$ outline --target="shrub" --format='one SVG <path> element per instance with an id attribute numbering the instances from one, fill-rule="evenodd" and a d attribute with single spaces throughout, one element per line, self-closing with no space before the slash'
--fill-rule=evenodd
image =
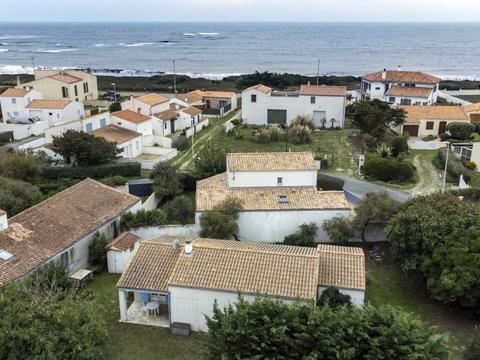
<path id="1" fill-rule="evenodd" d="M 454 139 L 462 140 L 466 140 L 469 139 L 471 134 L 475 131 L 475 127 L 473 124 L 465 122 L 452 122 L 447 125 L 447 129 L 448 131 Z"/>
<path id="2" fill-rule="evenodd" d="M 306 144 L 311 142 L 311 138 L 310 136 L 312 132 L 312 131 L 309 127 L 305 126 L 298 125 L 294 125 L 289 128 L 287 133 L 288 139 L 288 141 L 294 144 Z"/>
<path id="3" fill-rule="evenodd" d="M 317 231 L 317 227 L 315 223 L 308 224 L 304 224 L 300 225 L 299 229 L 296 233 L 289 235 L 285 237 L 283 243 L 287 245 L 302 246 L 310 247 L 315 245 L 315 239 Z"/>
<path id="4" fill-rule="evenodd" d="M 254 132 L 254 141 L 258 143 L 268 143 L 281 141 L 284 138 L 285 134 L 283 130 L 281 128 L 277 127 L 266 127 L 259 129 Z"/>
<path id="5" fill-rule="evenodd" d="M 408 146 L 408 141 L 407 137 L 403 136 L 395 136 L 389 139 L 389 143 L 391 148 L 391 152 L 392 156 L 396 157 L 403 153 L 409 152 L 408 151 L 409 147 Z"/>
<path id="6" fill-rule="evenodd" d="M 424 137 L 420 140 L 427 142 L 432 141 L 437 139 L 437 136 L 433 135 L 428 135 Z"/>
<path id="7" fill-rule="evenodd" d="M 204 178 L 212 176 L 226 171 L 226 152 L 223 148 L 219 148 L 214 144 L 207 144 L 201 149 L 194 160 L 195 169 L 194 173 L 197 178 Z"/>
<path id="8" fill-rule="evenodd" d="M 151 178 L 154 182 L 154 190 L 156 195 L 162 198 L 169 198 L 179 194 L 182 192 L 182 189 L 177 170 L 174 166 L 169 163 L 165 162 L 158 162 L 154 167 L 150 175 Z"/>
<path id="9" fill-rule="evenodd" d="M 183 225 L 193 221 L 194 216 L 195 208 L 193 203 L 191 199 L 186 196 L 182 195 L 174 198 L 174 199 L 166 203 L 164 210 L 166 214 L 167 221 L 172 222 L 179 223 Z"/>
<path id="10" fill-rule="evenodd" d="M 115 112 L 123 110 L 121 108 L 121 103 L 117 101 L 118 102 L 114 102 L 110 104 L 109 109 L 110 112 Z"/>
<path id="11" fill-rule="evenodd" d="M 299 115 L 291 122 L 291 126 L 297 126 L 306 127 L 313 131 L 314 128 L 313 119 L 311 118 L 312 117 Z"/>
<path id="12" fill-rule="evenodd" d="M 101 178 L 117 176 L 131 177 L 134 176 L 140 176 L 141 172 L 141 164 L 136 162 L 122 162 L 118 163 L 87 167 L 49 167 L 43 168 L 42 176 L 49 179 L 58 179 L 67 178 L 74 179 L 97 178 Z"/>
<path id="13" fill-rule="evenodd" d="M 452 177 L 457 182 L 462 174 L 464 177 L 465 181 L 469 181 L 471 176 L 470 177 L 469 171 L 461 162 L 460 160 L 456 158 L 456 157 L 450 149 L 449 160 L 447 166 L 447 171 L 448 175 Z M 447 152 L 447 148 L 444 148 L 437 151 L 437 157 L 434 161 L 434 164 L 438 169 L 443 170 L 445 166 L 446 156 Z"/>
<path id="14" fill-rule="evenodd" d="M 476 328 L 475 333 L 473 339 L 467 347 L 464 353 L 464 355 L 463 360 L 476 360 L 480 359 L 480 329 Z"/>
<path id="15" fill-rule="evenodd" d="M 189 141 L 186 136 L 180 136 L 172 143 L 173 148 L 175 148 L 180 151 L 184 150 L 188 148 L 190 144 Z"/>
<path id="16" fill-rule="evenodd" d="M 114 177 L 109 177 L 99 180 L 104 184 L 112 187 L 121 186 L 125 185 L 128 181 L 129 180 L 125 177 L 121 176 L 112 176 Z"/>
<path id="17" fill-rule="evenodd" d="M 407 182 L 411 180 L 413 175 L 413 170 L 412 166 L 408 163 L 400 162 L 392 159 L 382 158 L 373 158 L 366 160 L 363 169 L 364 174 L 374 179 L 388 182 L 390 181 Z"/>
<path id="18" fill-rule="evenodd" d="M 339 191 L 343 190 L 344 184 L 344 180 L 341 179 L 336 177 L 324 174 L 319 172 L 317 175 L 317 188 L 326 191 L 338 190 Z"/>
<path id="19" fill-rule="evenodd" d="M 380 157 L 385 158 L 389 157 L 392 153 L 392 149 L 388 144 L 384 143 L 380 143 L 378 146 L 377 145 L 376 152 Z"/>
<path id="20" fill-rule="evenodd" d="M 8 216 L 13 216 L 37 203 L 42 200 L 42 195 L 38 187 L 35 186 L 23 181 L 0 177 L 0 208 L 7 212 Z"/>
<path id="21" fill-rule="evenodd" d="M 106 247 L 108 242 L 103 234 L 96 233 L 94 237 L 89 245 L 88 250 L 88 261 L 90 265 L 95 268 L 95 272 L 102 273 L 106 270 L 107 266 L 107 255 L 105 247 Z"/>
<path id="22" fill-rule="evenodd" d="M 4 144 L 12 142 L 14 139 L 14 135 L 13 131 L 7 131 L 5 132 L 0 132 L 0 145 L 4 145 Z"/>
<path id="23" fill-rule="evenodd" d="M 322 227 L 324 231 L 326 231 L 331 240 L 338 243 L 343 243 L 348 241 L 354 235 L 352 227 L 350 223 L 346 218 L 342 217 L 335 217 L 323 223 Z"/>
<path id="24" fill-rule="evenodd" d="M 0 157 L 0 176 L 20 180 L 31 182 L 35 182 L 41 174 L 42 170 L 39 164 L 39 161 L 34 153 L 25 151 L 20 151 L 18 152 L 8 153 Z"/>
<path id="25" fill-rule="evenodd" d="M 238 232 L 238 225 L 236 221 L 240 212 L 243 207 L 241 199 L 236 198 L 228 198 L 211 210 L 204 212 L 200 217 L 200 222 L 201 230 L 200 237 L 219 239 L 229 239 Z"/>
<path id="26" fill-rule="evenodd" d="M 439 139 L 442 141 L 447 141 L 445 140 L 449 139 L 449 135 L 445 133 L 441 133 L 443 134 L 439 134 Z"/>
<path id="27" fill-rule="evenodd" d="M 317 305 L 322 306 L 326 305 L 333 309 L 337 308 L 341 306 L 348 306 L 352 305 L 351 302 L 351 296 L 342 294 L 337 288 L 333 287 L 327 287 L 322 293 L 318 301 Z"/>
<path id="28" fill-rule="evenodd" d="M 196 190 L 196 184 L 199 179 L 194 173 L 190 172 L 177 172 L 177 177 L 184 192 L 185 191 L 192 191 Z"/>
<path id="29" fill-rule="evenodd" d="M 464 166 L 468 169 L 472 171 L 476 170 L 477 166 L 477 164 L 473 161 L 466 161 L 464 164 Z"/>
<path id="30" fill-rule="evenodd" d="M 137 228 L 142 227 L 146 227 L 157 226 L 166 224 L 166 215 L 162 210 L 158 209 L 147 211 L 143 210 L 143 209 L 134 214 L 130 212 L 126 213 L 121 217 L 120 224 L 122 231 L 126 231 Z"/>

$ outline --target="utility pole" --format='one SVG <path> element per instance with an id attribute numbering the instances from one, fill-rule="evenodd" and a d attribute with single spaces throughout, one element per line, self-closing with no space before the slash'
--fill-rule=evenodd
<path id="1" fill-rule="evenodd" d="M 174 58 L 173 63 L 173 74 L 174 90 L 174 94 L 178 93 L 177 92 L 176 85 L 176 61 Z"/>
<path id="2" fill-rule="evenodd" d="M 316 84 L 318 87 L 319 83 L 320 69 L 320 60 L 318 60 L 317 71 L 317 79 Z"/>
<path id="3" fill-rule="evenodd" d="M 195 158 L 194 147 L 194 143 L 195 131 L 192 136 L 192 163 L 193 169 L 195 172 Z"/>
<path id="4" fill-rule="evenodd" d="M 33 72 L 35 69 L 35 57 L 33 56 L 31 56 L 32 66 Z"/>
<path id="5" fill-rule="evenodd" d="M 447 146 L 447 152 L 446 156 L 445 167 L 443 176 L 442 187 L 442 194 L 444 194 L 446 185 L 446 180 L 448 165 L 449 156 L 450 148 L 450 142 L 446 142 Z"/>

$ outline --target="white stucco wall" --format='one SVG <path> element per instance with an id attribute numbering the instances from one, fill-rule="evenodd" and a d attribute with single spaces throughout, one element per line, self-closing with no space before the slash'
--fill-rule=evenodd
<path id="1" fill-rule="evenodd" d="M 392 82 L 388 83 L 376 82 L 371 82 L 366 80 L 362 80 L 362 89 L 364 89 L 363 84 L 370 84 L 370 89 L 366 90 L 366 94 L 372 99 L 378 99 L 384 101 L 389 101 L 390 97 L 386 95 L 387 90 L 386 85 L 390 88 L 395 85 L 403 86 L 403 83 Z M 419 103 L 421 104 L 426 103 L 430 105 L 436 103 L 438 95 L 438 85 L 416 83 L 414 87 L 424 88 L 428 88 L 433 90 L 428 99 L 424 98 L 409 97 L 401 96 L 395 96 L 394 104 L 400 104 L 402 99 L 411 99 L 411 104 Z"/>
<path id="2" fill-rule="evenodd" d="M 332 118 L 336 120 L 334 126 L 337 127 L 344 127 L 344 122 L 346 101 L 345 97 L 329 96 L 316 96 L 315 104 L 310 103 L 311 96 L 272 96 L 254 89 L 250 89 L 242 93 L 242 117 L 243 121 L 249 124 L 266 125 L 268 117 L 268 110 L 287 110 L 287 125 L 296 117 L 302 115 L 313 117 L 315 111 L 325 112 L 326 123 L 325 126 L 330 128 Z M 257 98 L 255 103 L 251 103 L 251 95 L 256 94 Z"/>
<path id="3" fill-rule="evenodd" d="M 48 121 L 50 126 L 83 118 L 85 114 L 84 113 L 84 107 L 82 103 L 73 101 L 72 100 L 65 108 L 61 109 L 53 109 L 33 108 L 29 108 L 29 116 L 38 116 L 43 120 Z"/>
<path id="4" fill-rule="evenodd" d="M 228 179 L 229 187 L 278 187 L 278 178 L 282 178 L 282 186 L 286 187 L 301 186 L 311 186 L 316 187 L 317 179 L 317 170 L 311 170 L 309 171 L 252 171 L 248 172 L 246 171 L 228 172 Z"/>
<path id="5" fill-rule="evenodd" d="M 188 288 L 169 286 L 170 296 L 170 315 L 171 313 L 170 323 L 178 322 L 190 324 L 193 331 L 207 331 L 205 315 L 210 316 L 212 315 L 214 301 L 217 300 L 218 305 L 222 308 L 236 302 L 238 298 L 238 293 L 226 292 L 201 289 Z M 256 296 L 248 295 L 242 295 L 246 301 L 253 301 Z M 283 299 L 281 300 L 291 304 L 294 301 Z"/>
<path id="6" fill-rule="evenodd" d="M 448 124 L 449 124 L 453 122 L 470 122 L 467 120 L 451 120 L 443 119 L 425 120 L 421 119 L 419 123 L 405 123 L 404 125 L 418 125 L 419 127 L 418 133 L 418 137 L 424 137 L 430 135 L 438 136 L 439 132 L 440 122 L 446 122 L 448 128 Z M 427 127 L 427 122 L 433 122 L 433 129 L 428 130 L 426 127 Z M 401 130 L 403 134 L 403 124 L 401 128 Z"/>
<path id="7" fill-rule="evenodd" d="M 128 249 L 124 251 L 117 249 L 111 249 L 107 252 L 107 256 L 108 272 L 111 273 L 123 273 L 131 258 L 138 248 L 140 244 L 140 240 L 134 244 L 133 250 Z"/>
<path id="8" fill-rule="evenodd" d="M 339 292 L 350 297 L 352 304 L 356 305 L 357 306 L 363 306 L 364 304 L 365 293 L 363 290 L 359 290 L 349 289 L 338 288 Z M 326 290 L 326 287 L 318 287 L 318 297 L 319 299 L 324 290 Z"/>
<path id="9" fill-rule="evenodd" d="M 334 217 L 339 216 L 350 218 L 351 214 L 351 210 L 301 210 L 295 211 L 244 211 L 240 212 L 237 222 L 239 227 L 239 239 L 243 241 L 253 241 L 269 243 L 283 242 L 285 236 L 289 235 L 298 231 L 300 225 L 307 223 L 315 223 L 318 229 L 317 231 L 316 242 L 329 242 L 330 240 L 327 234 L 322 228 L 324 222 Z M 196 212 L 196 223 L 198 224 L 202 212 Z"/>
<path id="10" fill-rule="evenodd" d="M 8 119 L 13 118 L 27 118 L 29 115 L 29 111 L 25 108 L 32 100 L 37 99 L 42 99 L 43 97 L 41 93 L 34 90 L 32 90 L 23 97 L 6 97 L 0 96 L 0 105 L 2 112 L 3 123 Z"/>
<path id="11" fill-rule="evenodd" d="M 164 111 L 169 109 L 169 100 L 159 104 L 152 106 L 142 102 L 135 98 L 131 98 L 121 103 L 122 110 L 129 110 L 140 113 L 147 116 L 150 116 L 156 113 Z"/>

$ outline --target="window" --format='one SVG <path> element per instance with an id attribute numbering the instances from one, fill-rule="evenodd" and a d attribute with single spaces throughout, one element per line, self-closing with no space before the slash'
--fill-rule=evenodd
<path id="1" fill-rule="evenodd" d="M 252 103 L 256 103 L 257 101 L 257 96 L 256 94 L 252 94 L 251 97 L 251 101 Z"/>
<path id="2" fill-rule="evenodd" d="M 16 104 L 17 103 L 17 99 L 16 98 L 12 98 L 11 100 L 12 104 Z"/>
<path id="3" fill-rule="evenodd" d="M 136 148 L 138 151 L 139 147 L 139 143 L 140 142 L 136 141 Z"/>
<path id="4" fill-rule="evenodd" d="M 88 84 L 89 83 L 85 82 L 83 84 L 84 93 L 87 93 L 89 89 L 88 88 Z"/>
<path id="5" fill-rule="evenodd" d="M 429 130 L 433 130 L 434 126 L 434 122 L 432 121 L 428 121 L 426 124 L 426 129 Z"/>
<path id="6" fill-rule="evenodd" d="M 49 116 L 53 116 L 53 112 L 49 112 L 48 114 Z"/>
<path id="7" fill-rule="evenodd" d="M 316 100 L 315 96 L 312 96 L 310 99 L 310 103 L 313 104 L 317 103 L 316 102 Z"/>
<path id="8" fill-rule="evenodd" d="M 18 111 L 14 111 L 14 113 L 13 111 L 14 117 L 18 117 L 19 116 L 19 112 Z"/>
<path id="9" fill-rule="evenodd" d="M 407 83 L 403 86 L 410 88 L 414 88 L 415 86 L 416 85 L 411 83 Z"/>
<path id="10" fill-rule="evenodd" d="M 283 179 L 282 177 L 278 177 L 277 180 L 277 185 L 279 186 L 283 185 Z"/>
<path id="11" fill-rule="evenodd" d="M 62 87 L 62 94 L 63 98 L 68 98 L 69 96 L 69 92 L 67 87 Z"/>
<path id="12" fill-rule="evenodd" d="M 401 99 L 401 105 L 411 105 L 411 99 Z"/>
<path id="13" fill-rule="evenodd" d="M 166 130 L 168 126 L 168 124 L 166 121 L 164 124 L 164 129 Z"/>
<path id="14" fill-rule="evenodd" d="M 382 89 L 379 87 L 375 87 L 376 92 L 377 91 L 380 91 Z"/>
<path id="15" fill-rule="evenodd" d="M 129 248 L 130 252 L 133 252 L 135 247 L 135 244 L 132 244 Z"/>
<path id="16" fill-rule="evenodd" d="M 268 109 L 267 112 L 267 123 L 270 124 L 284 124 L 284 126 L 287 122 L 287 111 L 285 110 L 280 110 Z"/>
<path id="17" fill-rule="evenodd" d="M 389 97 L 389 101 L 390 103 L 394 103 L 396 99 L 395 97 Z"/>
<path id="18" fill-rule="evenodd" d="M 100 119 L 100 127 L 105 127 L 107 124 L 107 122 L 105 118 L 101 118 L 103 119 Z"/>
<path id="19" fill-rule="evenodd" d="M 56 113 L 58 120 L 60 117 L 60 113 Z"/>
<path id="20" fill-rule="evenodd" d="M 74 88 L 75 96 L 78 96 L 78 89 L 77 85 L 74 85 Z"/>
<path id="21" fill-rule="evenodd" d="M 92 123 L 87 123 L 85 126 L 86 132 L 91 132 L 93 130 L 93 126 Z"/>
<path id="22" fill-rule="evenodd" d="M 280 195 L 279 198 L 279 203 L 283 204 L 287 204 L 288 202 L 288 196 L 284 195 Z"/>

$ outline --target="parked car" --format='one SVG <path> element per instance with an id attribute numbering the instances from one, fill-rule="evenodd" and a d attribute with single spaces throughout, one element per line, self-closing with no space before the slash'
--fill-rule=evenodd
<path id="1" fill-rule="evenodd" d="M 14 124 L 24 124 L 28 125 L 30 124 L 34 124 L 42 120 L 39 117 L 35 116 L 34 117 L 24 118 L 12 118 L 8 120 L 9 123 Z"/>
<path id="2" fill-rule="evenodd" d="M 113 91 L 108 91 L 102 96 L 102 100 L 111 101 L 119 101 L 121 97 L 120 94 Z"/>

